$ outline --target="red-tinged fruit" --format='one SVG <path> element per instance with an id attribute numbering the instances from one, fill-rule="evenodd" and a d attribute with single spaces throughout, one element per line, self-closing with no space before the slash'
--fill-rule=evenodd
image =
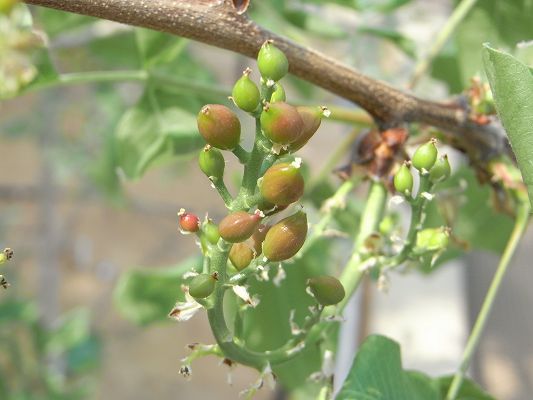
<path id="1" fill-rule="evenodd" d="M 250 245 L 246 242 L 242 242 L 233 244 L 230 250 L 229 254 L 229 258 L 234 267 L 239 271 L 243 270 L 250 264 L 254 257 L 254 251 Z"/>
<path id="2" fill-rule="evenodd" d="M 219 232 L 221 237 L 228 242 L 233 243 L 237 243 L 242 242 L 252 236 L 253 233 L 257 228 L 260 222 L 261 218 L 260 214 L 256 213 L 254 214 L 250 214 L 244 211 L 236 211 L 226 216 L 219 224 Z"/>
<path id="3" fill-rule="evenodd" d="M 307 284 L 318 303 L 324 306 L 335 305 L 342 301 L 345 296 L 345 290 L 341 282 L 334 277 L 325 275 L 310 278 L 307 283 Z"/>
<path id="4" fill-rule="evenodd" d="M 296 108 L 284 102 L 276 102 L 274 103 L 267 103 L 264 108 L 260 118 L 261 126 L 266 137 L 274 143 L 282 145 L 287 145 L 296 141 L 302 133 L 303 126 L 303 121 Z"/>
<path id="5" fill-rule="evenodd" d="M 262 247 L 263 253 L 266 258 L 271 261 L 284 261 L 294 256 L 304 244 L 307 234 L 308 227 L 306 214 L 302 211 L 298 212 L 280 221 L 271 227 L 267 234 Z"/>
<path id="6" fill-rule="evenodd" d="M 252 235 L 251 239 L 253 248 L 255 252 L 256 257 L 260 255 L 262 252 L 262 245 L 271 226 L 262 224 L 260 224 L 257 229 L 256 229 Z"/>
<path id="7" fill-rule="evenodd" d="M 200 228 L 200 221 L 198 217 L 194 214 L 188 213 L 183 209 L 178 213 L 179 219 L 179 224 L 182 230 L 185 232 L 193 233 L 198 231 Z"/>
<path id="8" fill-rule="evenodd" d="M 304 179 L 297 164 L 296 162 L 291 163 L 280 163 L 271 167 L 266 171 L 260 184 L 260 192 L 264 199 L 273 204 L 281 206 L 286 206 L 300 199 L 304 191 Z"/>
<path id="9" fill-rule="evenodd" d="M 241 131 L 241 125 L 239 120 L 235 113 L 226 106 L 217 104 L 210 104 L 204 106 L 199 113 L 197 118 L 198 130 L 208 144 L 219 149 L 225 150 L 234 148 L 239 144 Z"/>
<path id="10" fill-rule="evenodd" d="M 201 299 L 209 296 L 214 291 L 215 285 L 217 280 L 215 275 L 205 274 L 199 274 L 192 279 L 189 285 L 189 293 L 192 297 Z"/>
<path id="11" fill-rule="evenodd" d="M 298 106 L 297 110 L 301 117 L 303 122 L 303 126 L 301 134 L 296 141 L 290 144 L 289 149 L 290 152 L 294 152 L 302 148 L 312 137 L 316 133 L 319 128 L 321 124 L 322 117 L 328 110 L 323 107 L 316 107 Z"/>

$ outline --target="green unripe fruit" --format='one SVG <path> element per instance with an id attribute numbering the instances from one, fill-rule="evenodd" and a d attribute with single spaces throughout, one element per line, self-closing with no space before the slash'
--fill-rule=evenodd
<path id="1" fill-rule="evenodd" d="M 285 90 L 284 89 L 282 85 L 278 82 L 277 84 L 276 82 L 270 101 L 271 103 L 280 102 L 285 102 L 286 98 Z"/>
<path id="2" fill-rule="evenodd" d="M 451 168 L 448 159 L 447 155 L 445 155 L 437 160 L 434 165 L 430 170 L 430 180 L 435 183 L 446 180 L 450 176 L 451 172 Z"/>
<path id="3" fill-rule="evenodd" d="M 305 242 L 308 227 L 306 214 L 299 210 L 298 212 L 280 221 L 270 228 L 263 243 L 263 255 L 270 261 L 283 261 L 292 257 L 298 252 Z"/>
<path id="4" fill-rule="evenodd" d="M 253 250 L 255 251 L 255 257 L 259 256 L 262 252 L 262 245 L 271 226 L 267 225 L 260 224 L 257 229 L 253 233 L 251 238 Z"/>
<path id="5" fill-rule="evenodd" d="M 209 178 L 213 178 L 220 179 L 223 177 L 225 166 L 225 161 L 221 151 L 209 145 L 207 145 L 200 151 L 198 160 L 199 166 L 202 172 Z"/>
<path id="6" fill-rule="evenodd" d="M 435 145 L 436 141 L 435 139 L 431 139 L 430 141 L 420 146 L 415 152 L 412 158 L 412 165 L 420 171 L 424 170 L 428 171 L 432 168 L 436 161 L 438 152 Z"/>
<path id="7" fill-rule="evenodd" d="M 7 15 L 11 12 L 14 7 L 18 2 L 18 0 L 0 0 L 0 14 L 4 14 Z"/>
<path id="8" fill-rule="evenodd" d="M 285 145 L 289 144 L 297 140 L 302 133 L 303 125 L 303 121 L 296 108 L 284 102 L 277 102 L 275 103 L 268 103 L 261 114 L 260 118 L 261 126 L 266 137 L 274 143 Z"/>
<path id="9" fill-rule="evenodd" d="M 292 163 L 280 163 L 271 167 L 266 171 L 260 184 L 260 190 L 261 194 L 265 200 L 276 205 L 286 206 L 300 199 L 304 191 L 304 179 L 299 168 Z"/>
<path id="10" fill-rule="evenodd" d="M 345 296 L 345 291 L 343 286 L 339 280 L 331 276 L 320 276 L 311 278 L 306 282 L 318 303 L 324 306 L 333 305 L 338 304 Z"/>
<path id="11" fill-rule="evenodd" d="M 197 117 L 198 130 L 208 144 L 219 149 L 233 149 L 239 144 L 241 131 L 241 127 L 240 122 L 236 114 L 227 107 L 223 105 L 215 104 L 204 105 Z"/>
<path id="12" fill-rule="evenodd" d="M 205 298 L 209 296 L 213 292 L 215 287 L 216 279 L 213 275 L 205 274 L 199 274 L 192 279 L 189 288 L 189 293 L 192 297 L 197 298 Z"/>
<path id="13" fill-rule="evenodd" d="M 394 186 L 397 191 L 403 195 L 411 193 L 413 186 L 413 177 L 411 173 L 410 168 L 404 163 L 397 172 L 394 177 Z"/>
<path id="14" fill-rule="evenodd" d="M 248 112 L 252 112 L 259 106 L 260 102 L 260 94 L 259 90 L 257 86 L 249 77 L 251 71 L 248 67 L 243 73 L 243 75 L 235 84 L 232 91 L 232 96 L 235 103 L 239 108 L 243 110 Z"/>
<path id="15" fill-rule="evenodd" d="M 252 236 L 253 233 L 257 228 L 262 217 L 258 214 L 249 214 L 244 211 L 236 211 L 226 216 L 219 224 L 219 235 L 225 240 L 231 243 L 237 243 L 242 242 Z"/>
<path id="16" fill-rule="evenodd" d="M 294 152 L 300 149 L 310 140 L 312 136 L 316 133 L 320 126 L 322 117 L 324 110 L 322 107 L 312 107 L 298 106 L 297 110 L 301 117 L 303 121 L 303 126 L 302 131 L 300 135 L 297 140 L 290 144 L 289 149 L 290 152 Z"/>
<path id="17" fill-rule="evenodd" d="M 247 243 L 243 242 L 241 243 L 237 243 L 233 244 L 230 250 L 229 254 L 229 258 L 231 262 L 238 271 L 240 271 L 244 269 L 250 264 L 254 257 L 254 252 L 252 248 Z"/>
<path id="18" fill-rule="evenodd" d="M 205 236 L 209 243 L 215 245 L 218 241 L 220 237 L 218 226 L 210 220 L 209 220 L 204 224 L 203 229 L 203 231 Z"/>
<path id="19" fill-rule="evenodd" d="M 449 228 L 443 227 L 437 228 L 429 228 L 421 230 L 417 233 L 415 251 L 419 253 L 433 252 L 445 249 L 448 246 L 450 233 Z"/>
<path id="20" fill-rule="evenodd" d="M 267 40 L 262 46 L 258 54 L 257 61 L 259 70 L 262 76 L 266 80 L 278 81 L 288 73 L 289 64 L 287 58 L 283 52 L 275 46 L 273 44 L 271 40 Z"/>

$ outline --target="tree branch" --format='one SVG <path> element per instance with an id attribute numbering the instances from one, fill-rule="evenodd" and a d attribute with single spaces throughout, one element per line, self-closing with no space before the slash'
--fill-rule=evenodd
<path id="1" fill-rule="evenodd" d="M 495 154 L 510 153 L 504 131 L 499 124 L 480 125 L 470 119 L 467 110 L 458 104 L 444 104 L 423 100 L 394 88 L 385 83 L 366 76 L 314 50 L 300 46 L 257 25 L 243 13 L 247 1 L 227 0 L 41 0 L 25 0 L 28 3 L 110 20 L 126 24 L 148 28 L 185 37 L 255 58 L 262 43 L 268 39 L 274 40 L 277 46 L 285 52 L 290 64 L 290 72 L 295 75 L 357 104 L 371 114 L 382 129 L 408 122 L 418 122 L 434 126 L 451 133 L 450 142 L 467 153 L 474 163 L 481 162 Z"/>

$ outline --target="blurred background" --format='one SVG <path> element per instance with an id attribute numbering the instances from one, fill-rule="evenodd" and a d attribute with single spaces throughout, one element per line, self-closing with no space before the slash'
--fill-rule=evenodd
<path id="1" fill-rule="evenodd" d="M 222 202 L 196 166 L 196 154 L 202 143 L 195 126 L 195 115 L 203 103 L 223 101 L 245 66 L 255 67 L 255 62 L 219 49 L 162 34 L 42 8 L 17 8 L 9 18 L 0 15 L 0 122 L 0 246 L 15 249 L 15 259 L 0 271 L 12 286 L 0 290 L 0 399 L 139 399 L 232 398 L 258 377 L 254 371 L 240 366 L 233 371 L 233 386 L 227 384 L 227 369 L 214 357 L 195 361 L 190 382 L 178 374 L 187 343 L 213 343 L 206 317 L 201 313 L 185 324 L 166 320 L 154 304 L 165 305 L 175 288 L 168 288 L 168 279 L 197 263 L 198 250 L 193 238 L 179 235 L 176 214 L 180 207 L 219 220 L 226 213 Z M 352 305 L 342 343 L 354 349 L 361 338 L 372 331 L 388 335 L 401 343 L 405 367 L 419 369 L 435 374 L 451 373 L 457 367 L 468 332 L 478 312 L 513 220 L 490 209 L 490 193 L 465 172 L 471 203 L 461 204 L 456 214 L 462 240 L 469 242 L 470 253 L 457 259 L 458 247 L 445 259 L 454 259 L 431 269 L 410 269 L 408 274 L 391 274 L 389 293 L 378 291 L 373 283 L 365 286 Z M 268 0 L 251 2 L 250 17 L 271 29 L 403 89 L 409 85 L 413 72 L 454 9 L 454 1 L 391 0 L 315 1 Z M 529 311 L 532 304 L 531 232 L 521 245 L 498 298 L 472 372 L 476 380 L 498 399 L 527 400 L 533 392 L 533 321 Z M 446 99 L 459 94 L 483 68 L 479 56 L 483 41 L 503 47 L 531 64 L 533 47 L 519 42 L 533 39 L 531 2 L 486 0 L 475 5 L 413 91 L 430 99 Z M 327 105 L 351 112 L 352 123 L 334 120 L 324 122 L 318 134 L 301 152 L 312 185 L 307 194 L 311 217 L 316 221 L 320 202 L 339 181 L 330 171 L 346 163 L 350 141 L 365 125 L 365 117 L 345 101 L 290 76 L 283 81 L 290 101 Z M 237 163 L 228 156 L 230 190 L 235 190 L 238 174 Z M 257 399 L 283 398 L 282 392 L 261 390 Z M 252 120 L 243 115 L 244 128 L 253 129 Z M 136 297 L 148 297 L 152 303 L 141 304 Z M 347 255 L 342 254 L 330 258 L 334 264 Z M 151 71 L 149 81 L 137 71 Z M 457 167 L 465 161 L 454 154 Z M 362 200 L 353 199 L 356 212 Z"/>

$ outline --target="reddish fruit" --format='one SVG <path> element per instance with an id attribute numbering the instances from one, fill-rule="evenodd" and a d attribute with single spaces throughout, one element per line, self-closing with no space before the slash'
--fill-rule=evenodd
<path id="1" fill-rule="evenodd" d="M 251 238 L 253 248 L 257 257 L 258 256 L 262 253 L 262 245 L 271 226 L 267 225 L 260 224 L 256 230 L 253 234 Z"/>
<path id="2" fill-rule="evenodd" d="M 198 217 L 194 214 L 188 213 L 182 209 L 178 214 L 179 218 L 179 222 L 180 226 L 183 231 L 192 233 L 198 231 L 200 226 L 200 221 Z"/>
<path id="3" fill-rule="evenodd" d="M 197 118 L 198 130 L 209 145 L 221 149 L 233 149 L 239 144 L 241 131 L 241 127 L 240 122 L 235 113 L 225 106 L 217 104 L 210 104 L 204 106 L 199 113 Z"/>
<path id="4" fill-rule="evenodd" d="M 292 163 L 279 163 L 269 168 L 264 175 L 260 185 L 260 190 L 261 194 L 265 200 L 276 205 L 286 206 L 300 199 L 304 191 L 304 180 L 299 168 Z"/>
<path id="5" fill-rule="evenodd" d="M 284 102 L 278 102 L 274 103 L 267 103 L 265 106 L 260 118 L 261 126 L 266 137 L 276 144 L 286 145 L 296 141 L 299 137 L 301 135 L 304 124 L 302 119 L 296 108 Z"/>
<path id="6" fill-rule="evenodd" d="M 237 243 L 233 244 L 229 253 L 229 258 L 232 263 L 237 270 L 240 271 L 246 268 L 251 262 L 254 257 L 254 250 L 250 246 L 250 245 L 244 242 L 240 242 L 242 243 Z"/>
<path id="7" fill-rule="evenodd" d="M 300 211 L 282 220 L 270 228 L 263 243 L 263 252 L 266 258 L 271 261 L 281 261 L 286 260 L 294 256 L 300 249 L 303 245 L 305 241 L 307 233 L 307 218 L 305 212 Z"/>
<path id="8" fill-rule="evenodd" d="M 225 240 L 231 243 L 237 243 L 242 242 L 252 236 L 253 233 L 260 223 L 261 217 L 258 213 L 250 214 L 244 211 L 236 211 L 226 216 L 219 224 L 219 235 Z"/>
<path id="9" fill-rule="evenodd" d="M 317 276 L 309 279 L 307 283 L 310 289 L 318 303 L 324 306 L 333 305 L 342 301 L 345 296 L 345 289 L 339 280 L 331 276 Z"/>
<path id="10" fill-rule="evenodd" d="M 302 148 L 311 138 L 317 131 L 320 126 L 323 113 L 325 109 L 321 107 L 312 107 L 298 106 L 297 110 L 301 117 L 303 121 L 303 126 L 301 134 L 296 141 L 290 144 L 289 149 L 290 152 L 294 152 Z"/>

